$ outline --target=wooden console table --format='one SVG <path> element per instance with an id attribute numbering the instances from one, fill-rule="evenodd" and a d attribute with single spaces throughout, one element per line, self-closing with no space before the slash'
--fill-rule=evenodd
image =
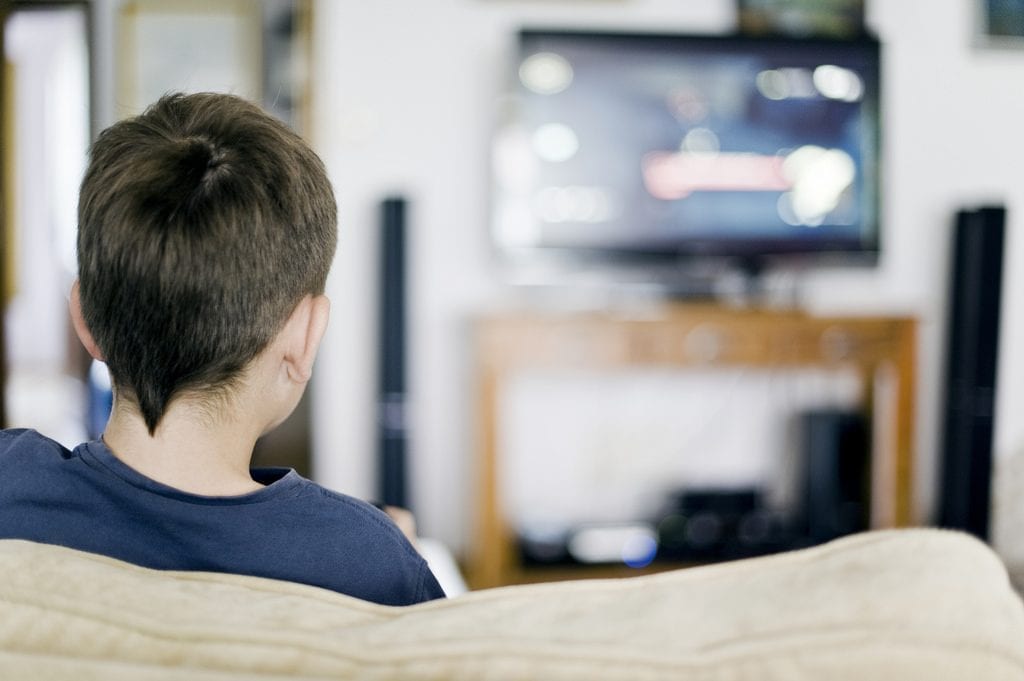
<path id="1" fill-rule="evenodd" d="M 670 305 L 653 315 L 635 316 L 613 313 L 509 313 L 477 319 L 474 330 L 478 411 L 476 529 L 467 566 L 467 579 L 475 589 L 541 579 L 521 568 L 512 529 L 502 516 L 501 487 L 497 474 L 499 431 L 498 398 L 504 379 L 518 370 L 547 368 L 618 369 L 633 367 L 852 367 L 860 374 L 866 394 L 865 409 L 872 413 L 874 425 L 891 434 L 890 442 L 872 453 L 872 467 L 877 471 L 872 495 L 877 504 L 872 524 L 878 528 L 912 525 L 913 426 L 916 359 L 916 321 L 908 317 L 822 317 L 789 310 L 734 309 L 709 305 Z M 892 408 L 875 414 L 874 384 L 882 371 L 892 378 Z M 591 574 L 606 576 L 609 570 L 594 570 Z"/>

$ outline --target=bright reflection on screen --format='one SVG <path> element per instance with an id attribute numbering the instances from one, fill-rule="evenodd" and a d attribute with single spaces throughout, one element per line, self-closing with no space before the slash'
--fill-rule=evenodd
<path id="1" fill-rule="evenodd" d="M 841 199 L 854 181 L 856 169 L 852 158 L 840 149 L 829 149 L 809 145 L 800 148 L 788 155 L 783 163 L 783 173 L 792 183 L 792 191 L 787 195 L 797 224 L 815 226 L 821 225 L 826 216 L 838 207 Z"/>
<path id="2" fill-rule="evenodd" d="M 782 68 L 763 71 L 757 75 L 756 83 L 760 93 L 769 99 L 779 101 L 787 99 L 812 99 L 818 95 L 811 70 L 803 68 Z"/>
<path id="3" fill-rule="evenodd" d="M 718 136 L 715 132 L 708 128 L 702 127 L 695 127 L 686 133 L 680 146 L 680 150 L 696 154 L 717 154 L 720 150 L 721 144 Z"/>
<path id="4" fill-rule="evenodd" d="M 860 100 L 864 93 L 864 84 L 861 78 L 852 70 L 833 65 L 822 65 L 815 69 L 813 75 L 813 83 L 820 93 L 826 97 L 847 102 L 855 102 Z"/>
<path id="5" fill-rule="evenodd" d="M 549 52 L 535 54 L 523 61 L 519 71 L 521 81 L 524 86 L 533 92 L 544 95 L 556 94 L 568 88 L 573 79 L 573 70 L 569 61 L 560 55 Z"/>
<path id="6" fill-rule="evenodd" d="M 533 147 L 537 155 L 543 160 L 556 163 L 569 160 L 575 155 L 579 148 L 579 140 L 572 128 L 566 125 L 557 123 L 549 123 L 538 127 L 533 136 Z"/>

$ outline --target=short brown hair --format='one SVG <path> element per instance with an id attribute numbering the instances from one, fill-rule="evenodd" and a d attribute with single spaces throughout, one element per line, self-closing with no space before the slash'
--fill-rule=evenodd
<path id="1" fill-rule="evenodd" d="M 139 116 L 118 122 L 100 134 L 93 145 L 79 200 L 78 266 L 83 317 L 107 363 L 118 392 L 135 401 L 152 435 L 172 398 L 184 392 L 224 389 L 267 345 L 304 295 L 322 293 L 336 245 L 336 204 L 323 163 L 298 135 L 255 105 L 229 94 L 166 95 Z"/>

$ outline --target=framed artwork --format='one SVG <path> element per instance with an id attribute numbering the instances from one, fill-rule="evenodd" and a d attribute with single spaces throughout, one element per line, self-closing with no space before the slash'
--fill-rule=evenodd
<path id="1" fill-rule="evenodd" d="M 1024 0 L 976 0 L 977 6 L 977 42 L 984 46 L 1024 47 Z"/>
<path id="2" fill-rule="evenodd" d="M 232 93 L 262 104 L 264 108 L 302 132 L 306 125 L 308 92 L 310 0 L 129 0 L 121 4 L 117 19 L 117 117 L 137 114 L 165 93 L 209 91 Z"/>
<path id="3" fill-rule="evenodd" d="M 772 34 L 795 37 L 809 37 L 854 38 L 864 33 L 864 0 L 738 0 L 739 30 L 744 33 L 760 35 Z"/>
<path id="4" fill-rule="evenodd" d="M 213 3 L 202 0 L 136 0 L 122 5 L 119 18 L 118 101 L 120 115 L 135 115 L 166 92 L 175 91 L 193 92 L 202 91 L 230 92 L 254 100 L 261 99 L 261 20 L 258 3 L 236 0 Z"/>

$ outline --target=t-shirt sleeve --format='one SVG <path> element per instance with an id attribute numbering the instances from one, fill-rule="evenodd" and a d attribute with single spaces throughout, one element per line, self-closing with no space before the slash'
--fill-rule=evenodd
<path id="1" fill-rule="evenodd" d="M 421 576 L 420 587 L 417 594 L 417 602 L 424 602 L 437 599 L 445 598 L 446 595 L 443 589 L 425 561 L 424 561 L 421 567 Z"/>
<path id="2" fill-rule="evenodd" d="M 445 597 L 445 593 L 425 560 L 389 516 L 369 503 L 320 488 L 321 492 L 330 502 L 335 521 L 331 545 L 322 564 L 328 573 L 322 577 L 328 588 L 385 605 L 405 606 Z"/>

